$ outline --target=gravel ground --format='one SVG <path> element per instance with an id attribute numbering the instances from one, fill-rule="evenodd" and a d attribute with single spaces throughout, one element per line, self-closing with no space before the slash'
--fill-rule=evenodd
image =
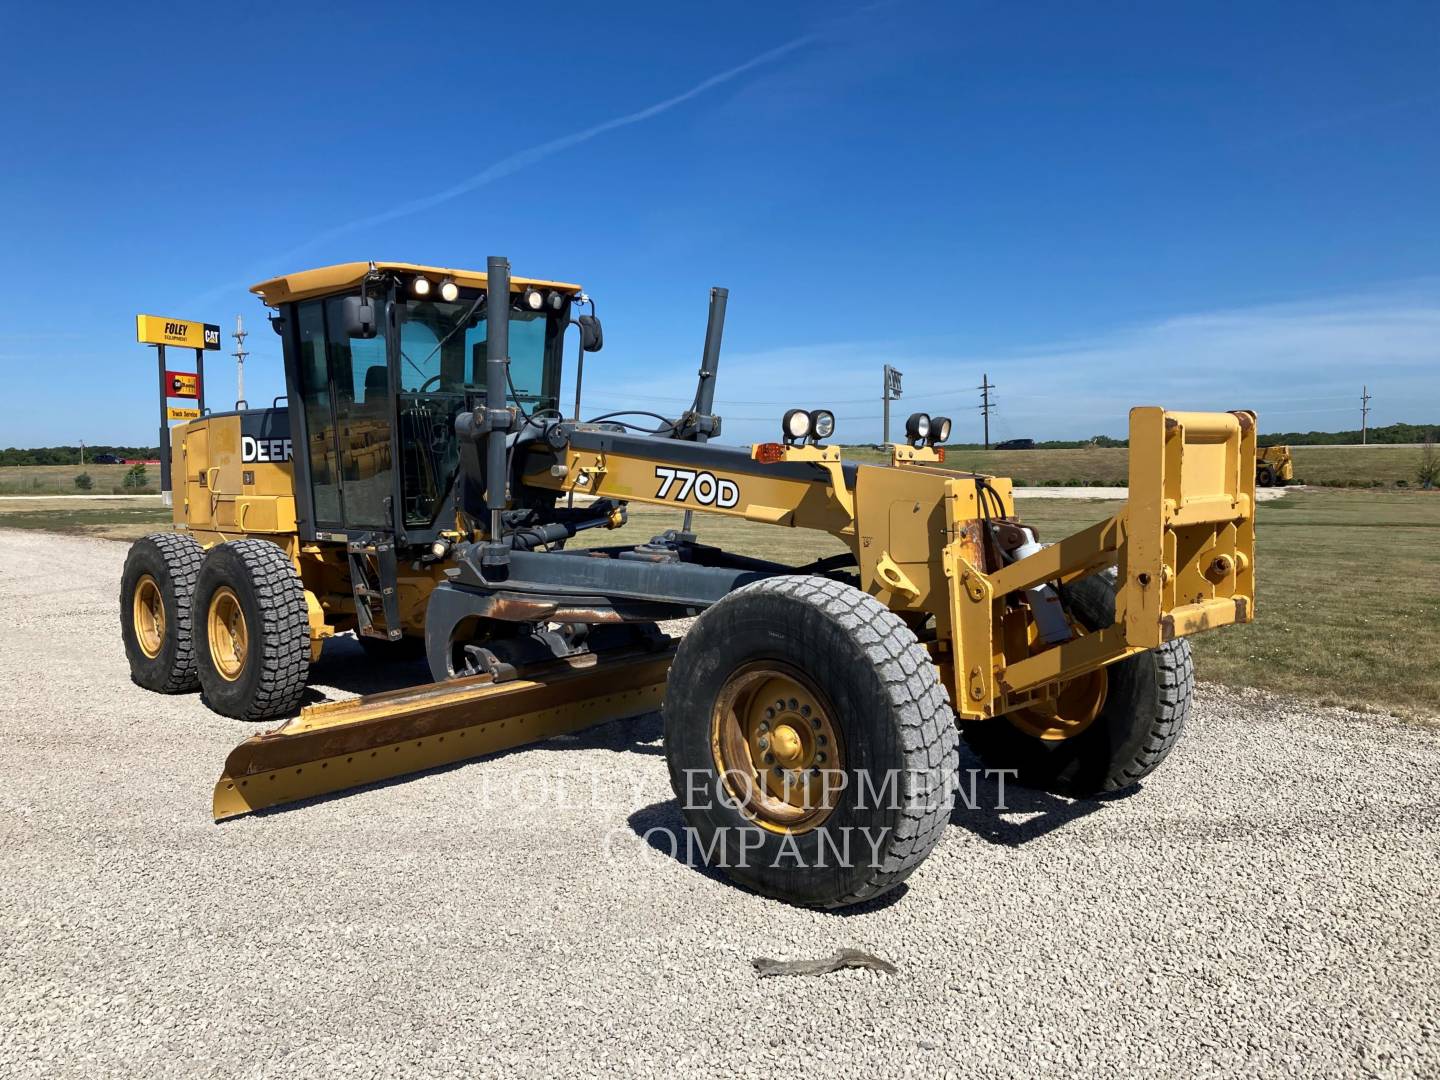
<path id="1" fill-rule="evenodd" d="M 130 684 L 115 622 L 122 544 L 0 530 L 0 769 L 6 779 L 0 801 L 0 1074 L 11 1075 L 500 1075 L 955 1075 L 1018 1076 L 1212 1075 L 1411 1076 L 1440 1074 L 1437 831 L 1440 731 L 1251 692 L 1202 688 L 1189 738 L 1137 794 L 1081 805 L 1011 787 L 998 811 L 995 786 L 981 782 L 977 810 L 960 810 L 940 847 L 894 901 L 853 914 L 816 914 L 757 898 L 680 862 L 641 834 L 677 823 L 654 716 L 328 801 L 215 826 L 208 817 L 210 789 L 226 752 L 252 729 L 208 713 L 195 697 L 156 697 Z M 867 971 L 757 980 L 752 957 L 817 958 L 840 946 L 868 949 L 898 966 L 896 976 Z M 330 694 L 378 687 L 354 645 L 343 642 L 315 673 Z"/>

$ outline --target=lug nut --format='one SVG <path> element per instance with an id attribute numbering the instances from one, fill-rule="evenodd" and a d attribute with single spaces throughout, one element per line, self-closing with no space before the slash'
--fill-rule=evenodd
<path id="1" fill-rule="evenodd" d="M 822 751 L 815 754 L 815 760 L 820 763 L 824 763 L 826 760 L 826 754 Z"/>
<path id="2" fill-rule="evenodd" d="M 764 754 L 764 759 L 767 764 L 773 764 L 775 760 L 773 753 L 768 753 L 768 752 Z"/>
<path id="3" fill-rule="evenodd" d="M 758 743 L 759 747 L 763 752 L 769 749 L 769 742 L 767 738 L 761 737 Z"/>
<path id="4" fill-rule="evenodd" d="M 806 704 L 800 707 L 800 714 L 804 717 L 810 717 L 812 711 L 810 705 Z"/>
<path id="5" fill-rule="evenodd" d="M 764 715 L 767 720 L 775 718 L 776 713 L 774 708 L 766 708 Z"/>
<path id="6" fill-rule="evenodd" d="M 818 745 L 822 746 L 826 745 L 828 741 L 827 737 L 823 734 L 816 735 L 816 740 Z"/>
<path id="7" fill-rule="evenodd" d="M 813 727 L 818 730 L 822 727 L 822 723 L 819 717 L 813 717 L 811 721 Z"/>
<path id="8" fill-rule="evenodd" d="M 799 705 L 797 699 L 791 698 L 788 703 L 789 709 L 793 711 L 798 709 Z"/>

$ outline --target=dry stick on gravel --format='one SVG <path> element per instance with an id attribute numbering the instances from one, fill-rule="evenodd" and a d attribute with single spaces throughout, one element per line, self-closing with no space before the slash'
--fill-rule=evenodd
<path id="1" fill-rule="evenodd" d="M 783 975 L 815 975 L 826 974 L 843 969 L 862 968 L 889 974 L 897 974 L 897 968 L 889 962 L 862 950 L 841 948 L 826 959 L 783 961 L 766 958 L 754 958 L 752 962 L 759 978 Z"/>

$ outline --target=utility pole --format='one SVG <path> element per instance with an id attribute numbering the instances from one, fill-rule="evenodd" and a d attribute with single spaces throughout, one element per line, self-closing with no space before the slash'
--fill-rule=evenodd
<path id="1" fill-rule="evenodd" d="M 236 329 L 232 336 L 236 339 L 236 350 L 231 354 L 237 359 L 237 408 L 239 402 L 244 401 L 244 391 L 243 368 L 245 359 L 249 354 L 244 348 L 244 339 L 248 336 L 248 332 L 243 329 L 243 317 L 237 313 L 236 322 Z"/>
<path id="2" fill-rule="evenodd" d="M 902 381 L 902 373 L 886 363 L 883 370 L 883 389 L 882 393 L 883 407 L 883 443 L 890 444 L 890 403 L 892 399 L 899 399 L 902 395 L 901 385 Z"/>
<path id="3" fill-rule="evenodd" d="M 1371 397 L 1368 393 L 1368 386 L 1362 386 L 1362 445 L 1366 444 L 1367 438 L 1369 403 Z"/>
<path id="4" fill-rule="evenodd" d="M 982 413 L 984 428 L 984 445 L 987 450 L 990 446 L 989 429 L 990 414 L 994 407 L 994 403 L 990 397 L 990 391 L 996 388 L 993 384 L 988 383 L 988 374 L 982 374 L 982 384 L 978 388 L 982 394 L 982 402 L 979 408 Z"/>
<path id="5" fill-rule="evenodd" d="M 83 469 L 84 463 L 84 455 L 85 447 L 84 440 L 80 439 L 80 451 L 79 455 L 80 459 L 79 464 Z"/>

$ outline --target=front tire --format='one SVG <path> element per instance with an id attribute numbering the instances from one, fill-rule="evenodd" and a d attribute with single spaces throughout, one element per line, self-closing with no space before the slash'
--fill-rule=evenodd
<path id="1" fill-rule="evenodd" d="M 681 643 L 670 674 L 664 708 L 665 744 L 671 778 L 689 832 L 681 840 L 747 888 L 795 904 L 832 909 L 867 901 L 896 887 L 916 869 L 939 841 L 951 812 L 959 739 L 949 701 L 928 653 L 902 621 L 866 592 L 819 576 L 783 576 L 744 586 L 704 612 Z"/>
<path id="2" fill-rule="evenodd" d="M 132 545 L 123 568 L 120 595 L 122 637 L 133 683 L 159 693 L 175 694 L 194 690 L 199 686 L 192 628 L 192 598 L 205 549 L 189 534 L 163 533 L 144 536 Z"/>
<path id="3" fill-rule="evenodd" d="M 307 608 L 302 583 L 282 549 L 266 540 L 247 539 L 219 544 L 210 550 L 201 566 L 194 597 L 199 679 L 207 705 L 220 714 L 244 720 L 261 720 L 287 715 L 298 706 L 308 678 L 311 654 Z"/>
<path id="4" fill-rule="evenodd" d="M 1069 738 L 1045 739 L 1027 731 L 1007 717 L 964 723 L 961 734 L 987 768 L 1014 770 L 1019 783 L 1076 799 L 1129 788 L 1158 768 L 1179 741 L 1189 714 L 1194 686 L 1194 670 L 1189 641 L 1182 638 L 1105 667 L 1105 700 L 1094 720 Z M 1115 587 L 1109 576 L 1098 574 L 1061 588 L 1062 598 L 1073 617 L 1089 630 L 1098 631 L 1115 623 Z"/>

